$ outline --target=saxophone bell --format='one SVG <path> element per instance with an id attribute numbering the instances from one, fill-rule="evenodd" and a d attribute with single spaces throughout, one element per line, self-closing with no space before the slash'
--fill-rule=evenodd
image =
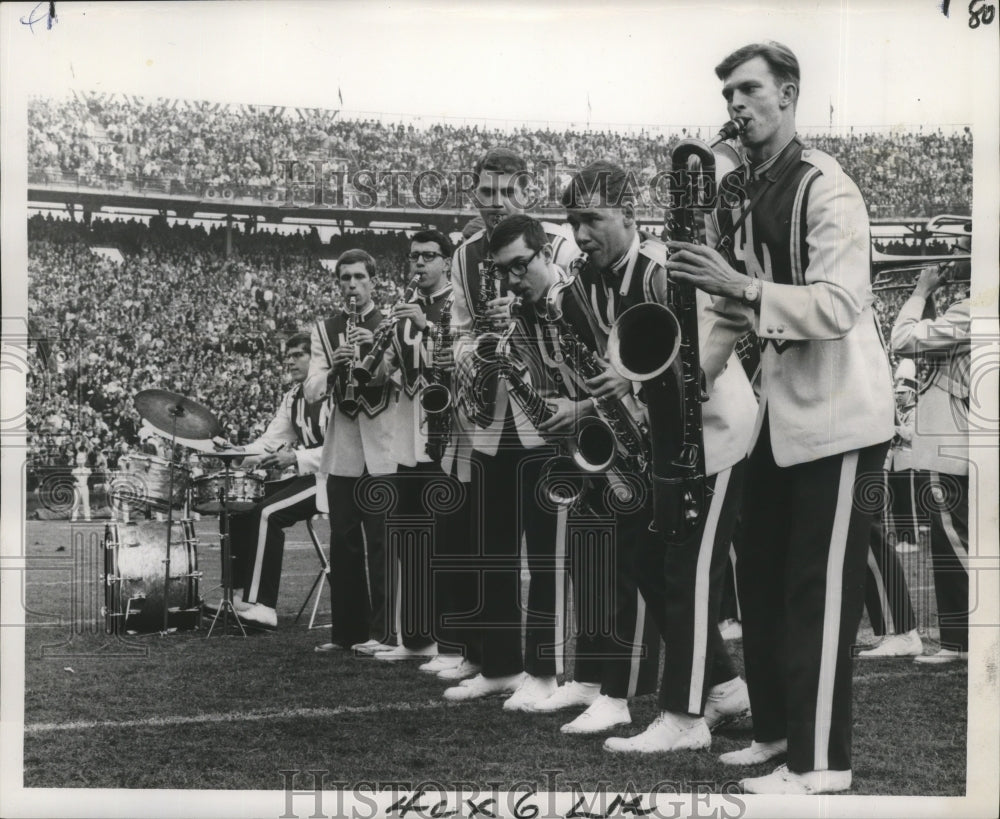
<path id="1" fill-rule="evenodd" d="M 586 472 L 580 468 L 574 459 L 566 455 L 559 455 L 546 460 L 542 466 L 539 482 L 545 497 L 549 502 L 558 507 L 570 507 L 578 503 L 589 487 L 590 480 Z"/>
<path id="2" fill-rule="evenodd" d="M 596 416 L 588 416 L 581 419 L 577 425 L 571 450 L 572 461 L 584 472 L 599 473 L 608 470 L 616 459 L 618 448 L 615 433 L 606 421 Z"/>
<path id="3" fill-rule="evenodd" d="M 442 413 L 450 411 L 452 404 L 451 390 L 445 385 L 435 383 L 426 385 L 420 392 L 419 399 L 424 413 L 428 415 L 438 415 Z"/>

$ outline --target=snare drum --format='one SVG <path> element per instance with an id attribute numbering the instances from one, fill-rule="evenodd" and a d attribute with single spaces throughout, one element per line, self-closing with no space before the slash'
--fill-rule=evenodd
<path id="1" fill-rule="evenodd" d="M 264 496 L 264 480 L 256 475 L 242 471 L 232 471 L 228 473 L 220 472 L 195 479 L 192 484 L 192 508 L 202 514 L 221 513 L 222 507 L 220 497 L 223 492 L 229 513 L 251 511 Z"/>
<path id="2" fill-rule="evenodd" d="M 166 577 L 167 533 L 166 524 L 161 522 L 108 523 L 105 530 L 104 573 L 101 578 L 104 589 L 105 606 L 102 611 L 108 632 L 121 633 L 126 631 L 151 632 L 162 629 L 166 607 L 168 628 L 193 629 L 199 627 L 201 606 L 197 565 L 197 542 L 192 520 L 173 521 L 171 533 L 169 582 Z"/>
<path id="3" fill-rule="evenodd" d="M 171 506 L 176 508 L 183 505 L 190 482 L 190 470 L 186 467 L 155 456 L 136 454 L 129 454 L 121 458 L 118 471 L 111 479 L 109 491 L 112 497 L 121 502 L 146 505 L 163 510 Z M 172 503 L 167 501 L 172 497 Z"/>

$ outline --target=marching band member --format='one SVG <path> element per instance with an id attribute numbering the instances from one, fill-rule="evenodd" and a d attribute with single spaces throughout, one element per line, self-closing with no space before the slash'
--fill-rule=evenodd
<path id="1" fill-rule="evenodd" d="M 968 447 L 971 344 L 971 299 L 966 297 L 949 306 L 943 315 L 937 316 L 931 300 L 935 291 L 949 280 L 950 271 L 943 265 L 924 268 L 909 299 L 905 302 L 891 331 L 891 345 L 894 352 L 922 356 L 932 364 L 930 374 L 919 387 L 915 409 L 911 457 L 912 468 L 929 471 L 930 493 L 921 493 L 928 507 L 917 510 L 930 516 L 930 546 L 940 632 L 941 649 L 934 654 L 916 657 L 915 663 L 940 664 L 966 659 L 968 650 L 969 574 L 968 488 L 969 480 Z M 964 238 L 959 249 L 969 252 L 970 246 Z M 922 317 L 929 302 L 932 312 L 929 318 Z"/>
<path id="2" fill-rule="evenodd" d="M 740 138 L 748 160 L 740 170 L 744 195 L 733 209 L 719 207 L 706 221 L 708 245 L 668 242 L 670 276 L 715 296 L 713 324 L 700 353 L 709 384 L 721 374 L 740 336 L 754 328 L 763 346 L 760 405 L 745 482 L 742 552 L 738 560 L 746 671 L 753 713 L 754 741 L 750 748 L 722 756 L 731 764 L 756 764 L 787 753 L 787 762 L 769 775 L 741 780 L 745 792 L 811 794 L 844 791 L 851 785 L 852 650 L 861 616 L 871 511 L 853 502 L 856 477 L 881 471 L 893 427 L 892 381 L 888 360 L 876 323 L 870 277 L 870 228 L 865 203 L 856 185 L 829 155 L 805 148 L 796 136 L 795 111 L 799 88 L 799 64 L 790 50 L 775 42 L 739 48 L 717 67 L 730 117 L 744 124 Z M 732 239 L 735 263 L 714 248 Z"/>
<path id="3" fill-rule="evenodd" d="M 588 317 L 584 289 L 552 261 L 552 249 L 542 225 L 530 216 L 512 216 L 497 225 L 490 240 L 490 250 L 497 268 L 506 272 L 507 285 L 522 301 L 514 331 L 510 333 L 510 344 L 535 391 L 546 400 L 548 418 L 535 419 L 536 428 L 551 442 L 572 438 L 581 420 L 598 415 L 582 376 L 563 353 L 557 329 L 546 313 L 551 300 L 578 337 L 590 339 L 588 347 L 606 341 Z M 584 554 L 586 547 L 580 543 L 576 553 L 566 560 L 574 585 L 574 603 L 580 633 L 577 637 L 574 680 L 554 690 L 543 700 L 527 703 L 523 711 L 550 712 L 578 705 L 590 705 L 590 709 L 560 729 L 567 734 L 591 734 L 628 720 L 627 696 L 654 692 L 658 663 L 659 635 L 652 624 L 634 616 L 625 622 L 613 616 L 621 610 L 636 611 L 634 584 L 620 582 L 623 571 L 605 572 L 612 555 Z M 646 529 L 650 518 L 641 507 L 637 513 L 618 512 L 614 550 L 623 551 L 622 541 Z M 588 515 L 598 511 L 598 518 L 607 518 L 617 511 L 603 499 L 606 478 L 593 476 L 596 492 L 587 492 Z M 591 624 L 610 624 L 610 633 L 597 633 Z M 565 570 L 557 573 L 556 582 L 564 583 Z M 625 704 L 624 711 L 614 706 L 619 700 Z M 638 620 L 639 628 L 625 627 Z M 560 288 L 557 296 L 552 294 L 554 286 Z"/>
<path id="4" fill-rule="evenodd" d="M 397 469 L 389 450 L 394 415 L 389 410 L 391 383 L 377 381 L 365 386 L 357 384 L 349 371 L 371 345 L 374 332 L 383 319 L 371 299 L 376 261 L 364 250 L 354 249 L 342 252 L 334 268 L 346 307 L 341 313 L 316 324 L 311 335 L 311 358 L 303 392 L 308 400 L 319 401 L 332 390 L 335 408 L 331 413 L 318 472 L 321 489 L 320 511 L 329 511 L 331 534 L 330 578 L 332 599 L 333 640 L 316 648 L 320 652 L 350 647 L 364 654 L 391 648 L 394 627 L 385 543 L 385 516 L 359 500 L 371 477 L 391 475 Z"/>
<path id="5" fill-rule="evenodd" d="M 709 387 L 709 399 L 702 407 L 706 476 L 712 500 L 699 526 L 685 543 L 667 543 L 647 530 L 652 516 L 651 502 L 633 521 L 629 534 L 618 539 L 622 570 L 630 576 L 663 635 L 667 655 L 659 692 L 660 715 L 640 735 L 606 740 L 604 749 L 614 752 L 653 752 L 707 747 L 711 743 L 710 728 L 746 715 L 749 708 L 745 684 L 737 673 L 718 628 L 723 577 L 742 492 L 744 460 L 756 407 L 753 393 L 742 367 L 733 355 L 728 368 Z M 599 159 L 576 174 L 564 193 L 563 202 L 579 246 L 588 254 L 579 274 L 602 331 L 609 334 L 617 318 L 631 306 L 645 302 L 668 303 L 664 244 L 637 231 L 635 194 L 622 167 Z M 633 385 L 611 367 L 587 384 L 596 396 L 625 396 L 633 391 Z M 697 302 L 699 328 L 703 336 L 707 297 Z"/>
<path id="6" fill-rule="evenodd" d="M 441 463 L 449 442 L 437 442 L 441 449 L 434 451 L 434 430 L 421 405 L 421 391 L 431 383 L 438 345 L 445 343 L 439 330 L 450 321 L 452 289 L 449 277 L 453 247 L 449 239 L 434 229 L 416 232 L 410 241 L 409 266 L 417 285 L 410 299 L 396 304 L 392 312 L 392 342 L 383 356 L 382 371 L 397 380 L 400 388 L 390 455 L 399 466 L 393 480 L 396 490 L 396 505 L 388 521 L 392 531 L 398 530 L 400 573 L 400 646 L 377 654 L 377 659 L 387 661 L 433 657 L 420 668 L 435 673 L 458 666 L 463 660 L 462 633 L 444 623 L 455 613 L 472 607 L 458 601 L 475 591 L 468 582 L 464 589 L 455 586 L 462 578 L 451 568 L 434 571 L 445 555 L 467 553 L 472 529 L 468 503 L 454 501 L 464 495 L 456 477 L 443 473 Z M 420 523 L 411 531 L 393 521 L 394 516 Z M 455 482 L 449 489 L 444 482 Z"/>
<path id="7" fill-rule="evenodd" d="M 327 398 L 312 403 L 306 400 L 303 391 L 311 355 L 309 334 L 299 333 L 290 337 L 285 346 L 285 361 L 294 384 L 284 395 L 276 414 L 262 435 L 243 449 L 250 457 L 242 459 L 241 466 L 265 469 L 295 470 L 296 476 L 283 488 L 262 500 L 252 511 L 231 514 L 230 526 L 234 584 L 239 586 L 233 590 L 234 609 L 244 622 L 269 628 L 277 626 L 276 608 L 285 540 L 284 530 L 298 521 L 308 520 L 317 513 L 317 487 L 315 474 L 319 466 L 321 450 L 330 412 L 330 404 Z"/>
<path id="8" fill-rule="evenodd" d="M 556 513 L 539 508 L 533 495 L 542 460 L 536 451 L 545 444 L 520 410 L 509 402 L 503 382 L 485 388 L 488 406 L 474 406 L 475 347 L 485 334 L 509 324 L 512 294 L 499 292 L 488 253 L 488 239 L 503 216 L 523 211 L 531 195 L 525 160 L 507 148 L 492 148 L 475 164 L 476 200 L 485 227 L 456 249 L 452 267 L 454 292 L 453 325 L 455 332 L 454 354 L 459 403 L 474 411 L 478 424 L 460 416 L 457 457 L 463 461 L 471 451 L 471 468 L 463 477 L 471 482 L 480 511 L 479 554 L 491 564 L 481 569 L 481 604 L 478 611 L 481 666 L 475 677 L 445 691 L 444 698 L 455 701 L 509 693 L 505 708 L 518 709 L 554 691 L 556 667 L 553 646 L 557 646 L 553 558 L 562 535 Z M 523 537 L 531 569 L 525 652 L 522 656 L 519 557 Z M 557 226 L 546 226 L 556 262 L 569 263 L 578 253 L 574 243 Z"/>

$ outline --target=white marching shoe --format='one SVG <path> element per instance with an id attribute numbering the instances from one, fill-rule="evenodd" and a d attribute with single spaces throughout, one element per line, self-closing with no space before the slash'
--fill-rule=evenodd
<path id="1" fill-rule="evenodd" d="M 731 680 L 717 685 L 710 689 L 705 703 L 704 718 L 709 729 L 713 730 L 719 727 L 746 717 L 750 714 L 750 702 L 746 682 L 741 677 L 736 677 Z"/>
<path id="2" fill-rule="evenodd" d="M 515 693 L 526 676 L 522 673 L 493 678 L 488 678 L 480 674 L 455 686 L 446 689 L 443 695 L 446 700 L 455 701 L 469 700 Z"/>
<path id="3" fill-rule="evenodd" d="M 720 635 L 724 641 L 742 639 L 743 632 L 741 621 L 730 618 L 719 623 Z"/>
<path id="4" fill-rule="evenodd" d="M 833 770 L 811 771 L 802 773 L 791 772 L 786 765 L 782 765 L 769 775 L 741 780 L 740 785 L 745 793 L 758 794 L 799 795 L 815 795 L 842 792 L 851 788 L 852 770 L 837 771 Z"/>
<path id="5" fill-rule="evenodd" d="M 585 683 L 570 681 L 557 688 L 552 694 L 545 699 L 535 704 L 534 712 L 551 712 L 576 707 L 589 707 L 600 695 L 600 683 Z"/>
<path id="6" fill-rule="evenodd" d="M 599 695 L 589 707 L 572 721 L 560 727 L 561 732 L 568 734 L 590 734 L 599 733 L 619 725 L 632 724 L 627 698 L 613 698 L 606 695 Z"/>
<path id="7" fill-rule="evenodd" d="M 446 655 L 440 654 L 423 663 L 417 668 L 421 671 L 436 674 L 440 671 L 457 666 L 461 663 L 463 659 L 461 655 Z"/>
<path id="8" fill-rule="evenodd" d="M 435 642 L 427 646 L 415 649 L 409 648 L 401 644 L 387 651 L 380 651 L 375 654 L 376 659 L 383 661 L 394 661 L 424 659 L 437 656 L 437 646 Z"/>
<path id="9" fill-rule="evenodd" d="M 907 657 L 919 657 L 923 651 L 922 641 L 917 630 L 914 629 L 903 634 L 897 634 L 884 637 L 880 643 L 871 649 L 860 651 L 857 656 L 866 659 Z"/>
<path id="10" fill-rule="evenodd" d="M 719 760 L 724 764 L 738 766 L 750 766 L 762 763 L 787 754 L 787 739 L 781 739 L 768 742 L 757 742 L 755 739 L 749 747 L 721 754 Z"/>
<path id="11" fill-rule="evenodd" d="M 459 663 L 450 666 L 438 671 L 436 676 L 440 679 L 448 681 L 467 680 L 466 678 L 473 678 L 480 673 L 481 669 L 479 665 L 463 658 Z"/>
<path id="12" fill-rule="evenodd" d="M 712 739 L 708 726 L 704 718 L 679 715 L 664 711 L 640 734 L 630 737 L 611 737 L 604 741 L 604 750 L 616 753 L 628 752 L 641 753 L 652 753 L 682 750 L 696 750 L 710 747 Z"/>
<path id="13" fill-rule="evenodd" d="M 512 696 L 504 702 L 503 709 L 509 711 L 533 711 L 535 704 L 546 699 L 555 692 L 558 686 L 555 677 L 538 677 L 526 673 L 524 680 Z"/>
<path id="14" fill-rule="evenodd" d="M 382 643 L 374 639 L 370 639 L 362 643 L 358 643 L 351 646 L 351 650 L 358 654 L 368 656 L 373 656 L 380 652 L 393 650 L 396 646 Z"/>
<path id="15" fill-rule="evenodd" d="M 915 663 L 934 665 L 939 664 L 945 664 L 962 660 L 967 660 L 968 652 L 943 648 L 934 654 L 917 656 L 914 660 Z"/>
<path id="16" fill-rule="evenodd" d="M 258 603 L 259 604 L 244 604 L 245 608 L 237 608 L 237 616 L 242 622 L 270 629 L 276 628 L 277 624 L 277 618 L 275 609 Z"/>

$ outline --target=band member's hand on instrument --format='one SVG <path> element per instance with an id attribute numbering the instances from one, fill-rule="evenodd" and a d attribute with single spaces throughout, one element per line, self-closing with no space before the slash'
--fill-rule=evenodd
<path id="1" fill-rule="evenodd" d="M 588 389 L 595 398 L 613 397 L 620 400 L 632 392 L 632 382 L 620 374 L 609 365 L 603 373 L 585 382 Z"/>
<path id="2" fill-rule="evenodd" d="M 751 278 L 735 270 L 718 251 L 707 246 L 685 242 L 669 241 L 665 243 L 670 254 L 667 259 L 666 268 L 669 278 L 676 281 L 688 283 L 709 294 L 740 300 Z"/>
<path id="3" fill-rule="evenodd" d="M 265 469 L 276 468 L 284 469 L 297 463 L 297 459 L 293 450 L 280 450 L 261 457 L 257 464 L 261 468 Z"/>
<path id="4" fill-rule="evenodd" d="M 392 313 L 393 318 L 398 320 L 409 319 L 418 330 L 424 330 L 427 325 L 427 321 L 421 305 L 409 302 L 398 304 L 394 307 Z"/>
<path id="5" fill-rule="evenodd" d="M 356 325 L 347 340 L 351 345 L 358 344 L 363 345 L 372 343 L 373 339 L 373 332 L 365 328 Z"/>
<path id="6" fill-rule="evenodd" d="M 551 433 L 566 432 L 572 430 L 579 419 L 595 412 L 593 404 L 589 399 L 578 401 L 562 397 L 547 400 L 548 407 L 555 411 L 552 416 L 538 425 L 538 431 L 544 434 Z"/>
<path id="7" fill-rule="evenodd" d="M 334 350 L 330 359 L 333 370 L 343 367 L 349 366 L 353 359 L 354 355 L 354 351 L 352 345 L 341 345 Z"/>
<path id="8" fill-rule="evenodd" d="M 932 294 L 941 286 L 950 281 L 953 268 L 953 263 L 948 262 L 923 268 L 920 274 L 913 292 L 914 296 L 926 298 Z"/>
<path id="9" fill-rule="evenodd" d="M 511 314 L 511 306 L 515 299 L 514 295 L 508 294 L 487 302 L 486 316 L 499 325 L 505 325 L 510 322 Z"/>

